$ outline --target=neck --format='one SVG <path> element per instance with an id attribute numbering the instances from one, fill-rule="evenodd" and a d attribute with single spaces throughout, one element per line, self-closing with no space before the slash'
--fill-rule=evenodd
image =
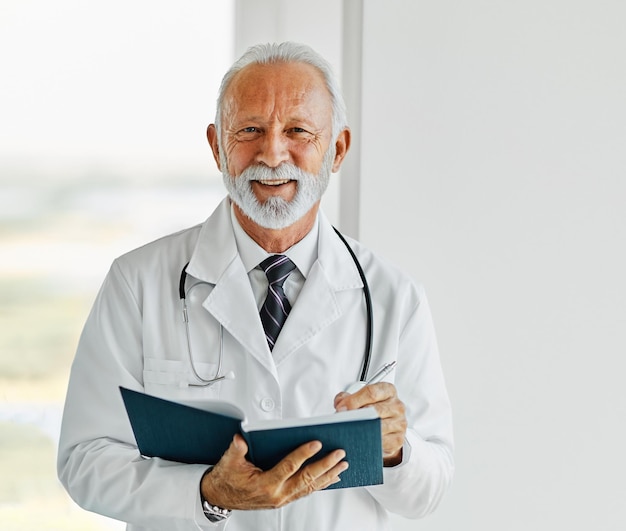
<path id="1" fill-rule="evenodd" d="M 311 230 L 315 221 L 319 207 L 319 200 L 303 217 L 290 226 L 283 229 L 270 229 L 262 227 L 255 223 L 242 212 L 238 205 L 234 204 L 234 208 L 235 216 L 243 229 L 252 239 L 266 251 L 273 254 L 278 253 L 282 253 L 303 239 Z"/>

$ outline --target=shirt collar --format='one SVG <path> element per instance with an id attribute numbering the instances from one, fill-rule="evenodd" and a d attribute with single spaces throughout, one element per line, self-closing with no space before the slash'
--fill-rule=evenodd
<path id="1" fill-rule="evenodd" d="M 304 238 L 282 253 L 290 258 L 304 277 L 307 277 L 318 256 L 319 215 L 318 214 L 312 228 Z M 237 249 L 246 271 L 248 273 L 258 266 L 262 261 L 270 255 L 249 236 L 240 225 L 235 215 L 233 206 L 231 200 L 231 217 Z"/>

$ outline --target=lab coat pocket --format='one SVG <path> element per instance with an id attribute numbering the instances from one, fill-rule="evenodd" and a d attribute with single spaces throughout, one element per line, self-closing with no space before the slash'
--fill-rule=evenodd
<path id="1" fill-rule="evenodd" d="M 221 381 L 209 386 L 199 386 L 193 385 L 203 383 L 197 379 L 188 361 L 144 358 L 144 366 L 143 375 L 145 392 L 157 396 L 174 399 L 195 398 L 215 398 L 219 396 L 219 389 Z M 195 371 L 203 378 L 208 379 L 213 378 L 217 368 L 216 364 L 201 362 L 195 362 Z"/>

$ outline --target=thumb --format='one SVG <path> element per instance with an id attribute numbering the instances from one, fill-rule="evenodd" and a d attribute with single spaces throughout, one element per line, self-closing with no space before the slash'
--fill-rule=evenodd
<path id="1" fill-rule="evenodd" d="M 244 458 L 248 451 L 248 446 L 244 438 L 240 434 L 236 434 L 233 439 L 230 446 L 231 446 L 237 455 L 241 455 Z"/>
<path id="2" fill-rule="evenodd" d="M 227 450 L 223 455 L 222 459 L 238 461 L 244 459 L 248 451 L 248 447 L 244 439 L 240 434 L 236 434 L 230 444 Z"/>
<path id="3" fill-rule="evenodd" d="M 337 409 L 338 404 L 346 397 L 350 396 L 350 394 L 346 392 L 341 392 L 337 394 L 334 399 L 334 407 Z"/>

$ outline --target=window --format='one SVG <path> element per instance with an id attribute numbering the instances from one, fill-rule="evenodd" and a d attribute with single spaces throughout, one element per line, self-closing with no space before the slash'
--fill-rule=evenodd
<path id="1" fill-rule="evenodd" d="M 0 383 L 0 525 L 2 529 L 36 529 L 44 513 L 49 528 L 79 530 L 121 529 L 119 523 L 83 511 L 72 503 L 56 479 L 56 447 L 67 380 L 78 337 L 99 286 L 114 257 L 152 239 L 204 220 L 225 193 L 205 137 L 205 128 L 212 120 L 220 78 L 232 61 L 234 2 L 187 1 L 183 3 L 115 0 L 100 4 L 73 0 L 5 0 L 0 21 L 0 62 L 3 72 L 0 132 Z"/>

